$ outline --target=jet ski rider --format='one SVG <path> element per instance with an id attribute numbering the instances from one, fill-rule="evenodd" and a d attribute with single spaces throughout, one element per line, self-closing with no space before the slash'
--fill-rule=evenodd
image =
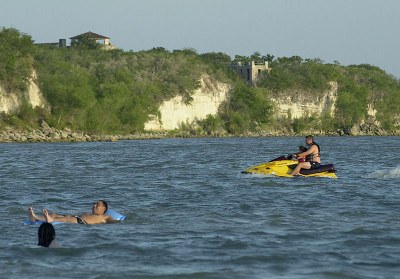
<path id="1" fill-rule="evenodd" d="M 305 142 L 308 146 L 308 150 L 304 152 L 293 154 L 293 157 L 298 158 L 305 158 L 305 162 L 300 162 L 296 167 L 291 173 L 292 176 L 298 175 L 301 169 L 317 169 L 320 165 L 321 162 L 320 157 L 320 148 L 318 144 L 314 142 L 314 139 L 312 135 L 309 135 L 305 137 Z"/>

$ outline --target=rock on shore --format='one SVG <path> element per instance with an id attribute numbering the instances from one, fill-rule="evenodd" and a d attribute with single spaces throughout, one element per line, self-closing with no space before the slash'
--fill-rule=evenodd
<path id="1" fill-rule="evenodd" d="M 87 142 L 110 141 L 142 139 L 159 138 L 166 137 L 166 135 L 162 133 L 139 134 L 119 135 L 98 135 L 90 134 L 78 131 L 72 131 L 71 129 L 67 128 L 60 130 L 50 127 L 47 123 L 43 121 L 39 129 L 25 130 L 21 130 L 10 127 L 5 128 L 4 130 L 0 131 L 0 142 L 17 142 L 21 143 L 28 142 Z"/>

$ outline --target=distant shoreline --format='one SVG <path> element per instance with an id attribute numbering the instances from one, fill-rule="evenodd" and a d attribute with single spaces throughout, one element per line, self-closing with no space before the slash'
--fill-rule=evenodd
<path id="1" fill-rule="evenodd" d="M 8 127 L 4 130 L 0 132 L 0 143 L 38 143 L 71 142 L 115 142 L 123 140 L 139 140 L 156 139 L 179 138 L 220 138 L 247 137 L 251 138 L 262 137 L 302 137 L 307 134 L 312 134 L 319 137 L 330 136 L 347 136 L 351 137 L 362 136 L 400 136 L 400 131 L 389 133 L 381 130 L 368 133 L 364 132 L 356 134 L 347 134 L 342 131 L 338 131 L 333 133 L 305 131 L 300 134 L 296 133 L 290 133 L 277 131 L 269 132 L 250 132 L 237 135 L 227 134 L 226 133 L 220 134 L 216 133 L 212 134 L 195 134 L 185 131 L 151 132 L 136 133 L 123 135 L 92 134 L 79 131 L 73 131 L 67 128 L 62 130 L 46 127 L 46 128 L 30 130 L 21 130 Z"/>

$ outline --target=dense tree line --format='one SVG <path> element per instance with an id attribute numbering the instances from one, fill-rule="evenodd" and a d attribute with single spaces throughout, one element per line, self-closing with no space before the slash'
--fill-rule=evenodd
<path id="1" fill-rule="evenodd" d="M 387 130 L 396 129 L 396 120 L 392 116 L 400 113 L 400 82 L 377 67 L 369 65 L 342 66 L 338 63 L 327 64 L 319 59 L 304 59 L 298 56 L 286 57 L 276 57 L 270 54 L 262 55 L 258 52 L 248 57 L 236 55 L 233 61 L 229 55 L 219 52 L 199 54 L 193 49 L 188 49 L 169 51 L 161 47 L 139 52 L 116 50 L 104 51 L 90 41 L 82 40 L 70 48 L 34 45 L 30 36 L 11 28 L 3 28 L 0 33 L 0 83 L 7 91 L 20 92 L 25 89 L 33 68 L 37 71 L 41 89 L 51 107 L 51 111 L 35 110 L 24 104 L 18 114 L 2 118 L 2 124 L 13 125 L 22 123 L 28 126 L 36 126 L 39 119 L 44 119 L 52 126 L 60 129 L 66 127 L 96 133 L 129 133 L 142 131 L 150 115 L 157 115 L 159 106 L 164 101 L 180 94 L 187 104 L 192 101 L 191 94 L 199 85 L 200 78 L 206 73 L 216 81 L 232 84 L 229 101 L 221 106 L 219 114 L 194 123 L 184 123 L 181 128 L 196 133 L 212 133 L 216 131 L 225 131 L 232 134 L 272 129 L 283 129 L 300 132 L 311 127 L 329 131 L 340 129 L 349 129 L 354 124 L 366 119 L 368 104 L 373 103 L 378 112 L 376 116 Z M 330 88 L 329 81 L 337 81 L 339 86 L 334 120 L 328 115 L 321 118 L 312 115 L 301 119 L 284 119 L 277 121 L 273 117 L 274 108 L 270 96 L 299 89 L 317 94 L 321 94 Z M 257 87 L 250 87 L 227 66 L 234 61 L 262 60 L 268 61 L 272 70 L 261 74 L 257 82 Z"/>
<path id="2" fill-rule="evenodd" d="M 283 57 L 272 60 L 270 65 L 273 69 L 268 73 L 264 73 L 258 82 L 258 86 L 265 88 L 276 93 L 300 89 L 312 92 L 315 97 L 330 89 L 329 82 L 335 80 L 338 84 L 338 95 L 335 112 L 335 119 L 330 119 L 326 115 L 322 121 L 317 122 L 305 118 L 303 122 L 320 129 L 325 130 L 334 130 L 339 129 L 348 130 L 355 124 L 367 119 L 368 104 L 373 104 L 375 108 L 378 112 L 376 116 L 377 120 L 382 124 L 383 128 L 389 131 L 400 127 L 394 127 L 400 122 L 392 117 L 400 114 L 400 81 L 379 68 L 367 64 L 343 66 L 338 63 L 330 64 L 323 63 L 321 59 L 303 59 L 297 55 L 292 57 Z M 297 122 L 300 120 L 294 120 L 292 124 Z M 307 124 L 303 127 L 307 129 Z"/>

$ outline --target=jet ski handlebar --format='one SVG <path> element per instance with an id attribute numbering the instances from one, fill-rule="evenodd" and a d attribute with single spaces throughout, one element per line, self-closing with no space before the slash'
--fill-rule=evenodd
<path id="1" fill-rule="evenodd" d="M 276 158 L 272 160 L 270 160 L 270 162 L 274 161 L 289 160 L 296 160 L 293 155 L 294 154 L 289 154 L 287 155 L 283 155 Z"/>

